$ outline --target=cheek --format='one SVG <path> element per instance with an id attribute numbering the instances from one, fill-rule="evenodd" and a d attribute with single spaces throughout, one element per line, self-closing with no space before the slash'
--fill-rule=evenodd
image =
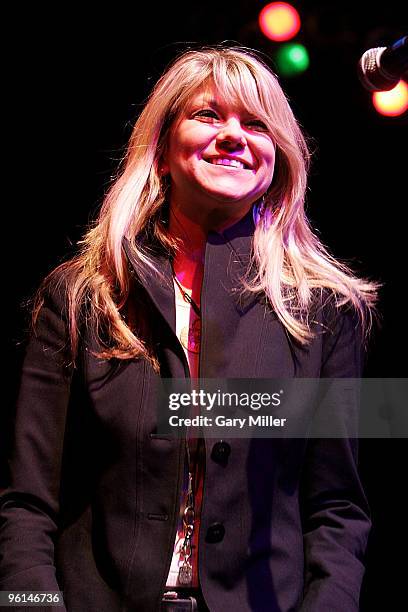
<path id="1" fill-rule="evenodd" d="M 168 155 L 167 159 L 169 170 L 171 175 L 174 176 L 178 175 L 182 169 L 184 165 L 185 153 L 185 148 L 182 142 L 178 139 L 174 140 L 168 150 Z"/>
<path id="2" fill-rule="evenodd" d="M 179 135 L 178 137 L 174 139 L 171 145 L 169 152 L 169 160 L 170 165 L 183 165 L 193 156 L 197 149 L 197 148 L 191 140 L 190 138 L 183 137 L 183 135 Z"/>
<path id="3" fill-rule="evenodd" d="M 201 157 L 201 155 L 211 144 L 214 138 L 213 130 L 209 130 L 207 126 L 199 123 L 196 125 L 188 125 L 178 132 L 177 136 L 174 140 L 174 144 L 178 154 L 183 159 Z"/>
<path id="4" fill-rule="evenodd" d="M 275 148 L 273 148 L 266 151 L 265 150 L 264 158 L 266 166 L 266 171 L 270 179 L 271 181 L 272 179 L 274 174 L 276 158 L 276 153 Z"/>

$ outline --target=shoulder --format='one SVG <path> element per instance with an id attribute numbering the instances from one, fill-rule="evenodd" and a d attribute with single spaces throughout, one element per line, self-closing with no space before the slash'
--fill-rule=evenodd
<path id="1" fill-rule="evenodd" d="M 72 282 L 71 275 L 63 265 L 52 270 L 43 280 L 34 295 L 33 302 L 33 321 L 35 322 L 38 316 L 46 310 L 50 310 L 59 316 L 62 321 L 67 321 L 69 308 L 69 288 Z"/>
<path id="2" fill-rule="evenodd" d="M 47 276 L 43 280 L 29 304 L 27 313 L 31 319 L 22 344 L 26 361 L 26 364 L 34 365 L 36 371 L 49 372 L 56 367 L 65 369 L 72 364 L 68 316 L 67 282 L 65 275 L 56 269 Z"/>
<path id="3" fill-rule="evenodd" d="M 321 304 L 321 317 L 320 317 L 322 333 L 322 376 L 333 377 L 360 377 L 362 373 L 365 355 L 365 329 L 364 312 L 349 302 L 344 304 L 333 292 L 330 296 L 326 295 Z"/>
<path id="4" fill-rule="evenodd" d="M 61 352 L 65 352 L 70 343 L 69 341 L 70 321 L 70 293 L 71 283 L 73 282 L 72 275 L 64 263 L 54 269 L 44 278 L 32 299 L 31 320 L 31 332 L 30 337 L 34 337 L 44 343 L 53 342 L 60 347 Z"/>

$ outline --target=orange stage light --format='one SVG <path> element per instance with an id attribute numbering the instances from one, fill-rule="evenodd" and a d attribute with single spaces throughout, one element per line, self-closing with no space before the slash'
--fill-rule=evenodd
<path id="1" fill-rule="evenodd" d="M 373 104 L 375 108 L 380 114 L 393 117 L 401 115 L 408 110 L 408 84 L 401 79 L 398 84 L 392 89 L 388 91 L 379 91 L 373 93 Z"/>

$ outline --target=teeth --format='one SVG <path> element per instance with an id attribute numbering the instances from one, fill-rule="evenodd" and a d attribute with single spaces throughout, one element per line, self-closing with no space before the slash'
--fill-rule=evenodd
<path id="1" fill-rule="evenodd" d="M 230 166 L 242 169 L 246 168 L 245 167 L 245 166 L 241 161 L 233 159 L 223 158 L 213 158 L 209 160 L 211 164 L 217 165 Z"/>

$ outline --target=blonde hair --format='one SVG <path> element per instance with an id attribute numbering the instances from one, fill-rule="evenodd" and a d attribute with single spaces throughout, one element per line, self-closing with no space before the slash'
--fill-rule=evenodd
<path id="1" fill-rule="evenodd" d="M 135 259 L 141 268 L 153 265 L 148 256 L 138 245 L 136 238 L 149 226 L 158 240 L 171 252 L 175 245 L 167 234 L 162 216 L 166 195 L 166 183 L 159 171 L 170 127 L 195 91 L 211 81 L 221 96 L 228 100 L 238 99 L 247 109 L 265 123 L 276 145 L 277 161 L 273 180 L 260 205 L 260 218 L 254 233 L 252 263 L 256 270 L 255 276 L 242 278 L 242 290 L 265 293 L 280 320 L 292 337 L 304 345 L 313 338 L 309 314 L 317 292 L 329 291 L 338 307 L 348 303 L 354 307 L 366 329 L 370 326 L 370 314 L 375 301 L 377 285 L 355 277 L 348 267 L 336 261 L 327 251 L 313 232 L 306 218 L 304 204 L 309 154 L 306 141 L 275 75 L 254 51 L 236 47 L 216 46 L 187 51 L 175 60 L 157 82 L 136 122 L 118 175 L 106 196 L 97 219 L 79 243 L 79 251 L 73 258 L 59 266 L 45 278 L 39 290 L 33 312 L 34 325 L 42 304 L 44 288 L 62 277 L 66 283 L 67 307 L 71 353 L 74 362 L 78 352 L 80 323 L 93 326 L 102 350 L 96 353 L 97 357 L 125 359 L 145 357 L 158 369 L 157 359 L 123 316 L 130 292 L 130 276 L 122 245 L 123 238 L 127 237 Z"/>

